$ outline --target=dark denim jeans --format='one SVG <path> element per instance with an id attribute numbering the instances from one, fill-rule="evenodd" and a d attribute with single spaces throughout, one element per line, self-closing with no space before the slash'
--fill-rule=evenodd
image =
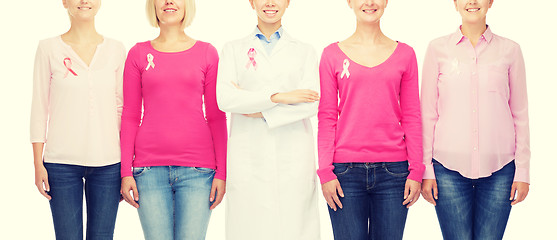
<path id="1" fill-rule="evenodd" d="M 514 177 L 515 169 L 515 165 L 514 160 L 498 171 L 494 172 L 491 176 L 477 179 L 471 179 L 464 177 L 457 172 L 447 169 L 437 161 L 433 159 L 433 163 L 438 189 L 438 200 L 436 200 L 436 210 L 444 240 L 491 240 L 502 239 L 511 209 L 510 193 Z"/>
<path id="2" fill-rule="evenodd" d="M 48 193 L 52 198 L 50 202 L 56 237 L 57 240 L 83 240 L 83 202 L 84 188 L 87 207 L 87 218 L 86 239 L 97 240 L 113 239 L 116 218 L 120 196 L 120 163 L 107 166 L 97 167 L 90 167 L 74 165 L 47 163 L 43 163 L 48 173 L 48 179 L 50 186 L 50 190 Z"/>
<path id="3" fill-rule="evenodd" d="M 404 191 L 406 179 L 409 173 L 408 168 L 408 161 L 400 162 L 360 163 L 334 163 L 334 171 L 339 181 L 345 196 L 339 199 L 344 207 L 335 211 L 329 209 L 335 240 L 393 240 L 402 239 L 408 210 L 403 204 Z"/>

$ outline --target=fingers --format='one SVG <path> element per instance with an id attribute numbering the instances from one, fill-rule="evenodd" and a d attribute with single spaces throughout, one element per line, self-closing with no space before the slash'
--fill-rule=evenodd
<path id="1" fill-rule="evenodd" d="M 424 199 L 430 203 L 435 206 L 436 204 L 436 203 L 431 193 L 431 191 L 429 192 L 424 191 L 423 193 L 422 191 L 422 195 Z"/>
<path id="2" fill-rule="evenodd" d="M 338 210 L 336 208 L 336 204 L 334 202 L 332 198 L 332 196 L 325 196 L 326 201 L 330 208 L 334 210 L 334 211 Z"/>
<path id="3" fill-rule="evenodd" d="M 233 81 L 231 81 L 231 82 L 235 88 L 240 89 L 241 89 L 238 84 L 237 84 Z"/>
<path id="4" fill-rule="evenodd" d="M 216 184 L 212 183 L 214 184 L 212 185 L 209 197 L 209 201 L 212 202 L 213 202 L 216 196 L 215 196 L 217 188 Z"/>
<path id="5" fill-rule="evenodd" d="M 335 180 L 330 181 L 322 185 L 323 194 L 327 203 L 332 210 L 335 211 L 337 210 L 337 206 L 342 209 L 343 207 L 339 197 L 344 197 L 344 194 L 339 182 L 335 178 Z"/>
<path id="6" fill-rule="evenodd" d="M 410 184 L 408 184 L 408 181 L 405 185 L 404 195 L 404 199 L 403 204 L 404 205 L 408 204 L 411 200 L 411 198 L 409 198 L 410 190 Z"/>
<path id="7" fill-rule="evenodd" d="M 511 204 L 513 206 L 521 202 L 527 197 L 529 190 L 529 185 L 526 183 L 518 182 L 514 182 L 516 183 L 513 183 L 511 191 L 511 197 L 515 197 Z"/>
<path id="8" fill-rule="evenodd" d="M 420 191 L 421 189 L 421 185 L 419 182 L 412 180 L 408 179 L 406 182 L 405 186 L 404 197 L 403 206 L 404 204 L 408 208 L 414 204 L 419 198 Z"/>
<path id="9" fill-rule="evenodd" d="M 336 194 L 335 193 L 332 197 L 334 202 L 341 210 L 343 207 L 338 195 Z"/>
<path id="10" fill-rule="evenodd" d="M 344 194 L 342 189 L 340 185 L 341 184 L 338 184 L 336 190 L 337 188 L 337 191 L 340 196 L 340 197 L 344 197 Z"/>
<path id="11" fill-rule="evenodd" d="M 511 202 L 512 207 L 513 206 L 521 202 L 526 198 L 527 194 L 522 191 L 518 190 L 517 196 L 515 200 Z"/>
<path id="12" fill-rule="evenodd" d="M 46 179 L 41 179 L 41 181 L 36 183 L 36 185 L 39 191 L 46 199 L 50 200 L 53 198 L 46 192 L 50 191 L 50 186 L 49 188 L 48 180 Z M 44 182 L 44 186 L 43 184 Z"/>
<path id="13" fill-rule="evenodd" d="M 515 200 L 516 193 L 517 189 L 517 185 L 514 183 L 513 182 L 510 194 L 510 196 L 509 200 Z"/>
<path id="14" fill-rule="evenodd" d="M 420 196 L 420 194 L 419 190 L 411 190 L 411 192 L 409 196 L 410 199 L 411 197 L 411 201 L 407 206 L 407 208 L 409 208 L 417 202 Z"/>
<path id="15" fill-rule="evenodd" d="M 438 200 L 438 191 L 437 184 L 435 181 L 432 187 L 433 188 L 433 192 L 435 200 Z M 435 206 L 435 201 L 434 204 Z"/>
<path id="16" fill-rule="evenodd" d="M 220 187 L 216 189 L 216 198 L 213 204 L 211 205 L 210 210 L 212 210 L 214 209 L 222 202 L 225 192 L 224 188 L 220 188 Z"/>
<path id="17" fill-rule="evenodd" d="M 122 181 L 121 194 L 126 202 L 136 208 L 139 208 L 139 204 L 136 202 L 139 200 L 139 196 L 137 188 L 135 181 L 132 177 L 126 177 L 122 179 Z M 130 191 L 132 192 L 133 196 L 131 194 L 130 196 Z"/>

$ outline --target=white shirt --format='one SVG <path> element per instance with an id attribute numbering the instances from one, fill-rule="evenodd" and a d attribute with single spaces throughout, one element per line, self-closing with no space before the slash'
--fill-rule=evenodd
<path id="1" fill-rule="evenodd" d="M 32 143 L 41 142 L 46 143 L 44 162 L 89 166 L 103 166 L 118 163 L 120 159 L 119 137 L 120 119 L 122 107 L 122 72 L 126 53 L 123 44 L 117 41 L 105 38 L 103 42 L 99 44 L 89 66 L 85 64 L 69 45 L 63 42 L 60 36 L 40 41 L 36 54 L 33 85 L 33 94 L 30 130 Z"/>

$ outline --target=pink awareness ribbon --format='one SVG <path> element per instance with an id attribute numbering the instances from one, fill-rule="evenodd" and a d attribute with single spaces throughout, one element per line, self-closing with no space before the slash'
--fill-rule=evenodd
<path id="1" fill-rule="evenodd" d="M 69 73 L 71 72 L 74 76 L 78 76 L 77 75 L 71 68 L 72 68 L 72 62 L 70 58 L 64 58 L 63 62 L 65 67 L 66 67 L 67 70 L 66 70 L 64 78 L 66 78 L 68 74 Z"/>
<path id="2" fill-rule="evenodd" d="M 254 48 L 250 48 L 247 54 L 249 58 L 249 60 L 246 66 L 247 69 L 249 69 L 250 65 L 253 65 L 255 71 L 256 69 L 257 71 L 257 64 L 255 60 L 255 56 L 257 55 L 256 50 Z"/>

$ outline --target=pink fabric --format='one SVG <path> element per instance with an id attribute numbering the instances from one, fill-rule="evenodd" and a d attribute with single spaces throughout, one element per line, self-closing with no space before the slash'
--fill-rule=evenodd
<path id="1" fill-rule="evenodd" d="M 409 179 L 421 182 L 424 168 L 422 161 L 422 139 L 417 66 L 415 54 L 411 47 L 403 43 L 399 43 L 393 54 L 386 61 L 379 65 L 371 68 L 360 65 L 351 60 L 342 52 L 337 43 L 333 43 L 324 49 L 320 63 L 321 97 L 318 116 L 319 120 L 318 133 L 319 168 L 317 172 L 323 184 L 337 178 L 333 171 L 333 163 L 362 162 L 386 162 L 409 161 Z"/>
<path id="2" fill-rule="evenodd" d="M 227 136 L 226 117 L 224 113 L 218 109 L 216 99 L 216 80 L 218 64 L 218 55 L 216 49 L 208 43 L 197 41 L 193 47 L 185 51 L 173 53 L 160 52 L 154 49 L 149 42 L 142 42 L 137 44 L 129 51 L 124 70 L 124 107 L 122 117 L 121 146 L 122 153 L 121 170 L 122 177 L 132 176 L 132 167 L 161 166 L 177 166 L 202 167 L 216 169 L 216 178 L 225 180 L 226 176 L 226 152 Z M 142 106 L 144 109 L 142 118 Z M 148 58 L 149 53 L 153 56 Z"/>
<path id="3" fill-rule="evenodd" d="M 519 45 L 511 40 L 495 35 L 488 28 L 479 40 L 475 48 L 460 30 L 447 36 L 436 39 L 431 42 L 427 51 L 423 70 L 422 91 L 422 105 L 425 173 L 423 179 L 434 179 L 435 175 L 431 162 L 433 157 L 448 168 L 459 172 L 465 177 L 476 179 L 489 176 L 514 159 L 516 164 L 515 181 L 529 182 L 529 166 L 530 158 L 528 109 L 524 62 Z"/>

